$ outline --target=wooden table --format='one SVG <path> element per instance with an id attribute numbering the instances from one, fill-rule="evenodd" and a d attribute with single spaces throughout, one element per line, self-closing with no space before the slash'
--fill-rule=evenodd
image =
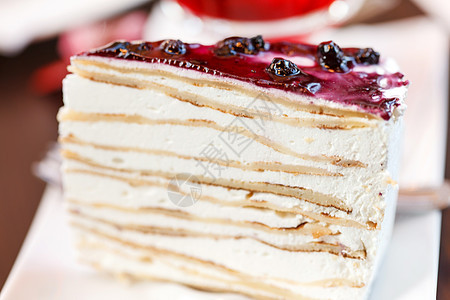
<path id="1" fill-rule="evenodd" d="M 3 285 L 16 257 L 40 200 L 45 184 L 31 174 L 31 163 L 38 161 L 45 153 L 48 146 L 57 138 L 57 123 L 55 118 L 58 107 L 62 104 L 62 95 L 58 93 L 48 96 L 41 96 L 33 92 L 27 84 L 32 71 L 56 58 L 56 40 L 37 43 L 28 48 L 25 52 L 16 57 L 10 58 L 0 57 L 0 290 Z M 442 217 L 442 228 L 440 262 L 438 286 L 438 299 L 450 299 L 450 209 L 444 209 Z M 450 178 L 450 153 L 447 157 L 446 178 Z"/>

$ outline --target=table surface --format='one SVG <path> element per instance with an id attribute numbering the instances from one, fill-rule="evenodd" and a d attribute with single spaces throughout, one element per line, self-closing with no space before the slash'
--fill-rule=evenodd
<path id="1" fill-rule="evenodd" d="M 50 144 L 57 139 L 57 131 L 56 112 L 61 105 L 62 93 L 42 96 L 33 91 L 29 85 L 30 76 L 33 71 L 57 58 L 56 47 L 56 40 L 36 43 L 21 54 L 13 58 L 0 57 L 0 226 L 0 289 L 1 289 L 20 249 L 44 190 L 45 184 L 32 175 L 31 169 L 32 163 L 38 161 L 45 153 Z M 450 299 L 450 207 L 442 211 L 441 242 L 437 299 Z M 446 178 L 450 178 L 450 156 L 447 150 L 446 173 Z"/>

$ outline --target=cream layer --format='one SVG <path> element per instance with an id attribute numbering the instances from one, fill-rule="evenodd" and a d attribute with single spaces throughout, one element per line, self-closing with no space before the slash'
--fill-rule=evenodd
<path id="1" fill-rule="evenodd" d="M 319 252 L 292 252 L 280 250 L 248 239 L 229 240 L 223 239 L 212 239 L 185 237 L 166 237 L 154 235 L 144 234 L 124 229 L 119 230 L 111 226 L 77 217 L 73 226 L 81 229 L 78 241 L 84 241 L 88 240 L 93 243 L 110 244 L 124 243 L 120 249 L 132 252 L 138 250 L 142 255 L 149 249 L 172 253 L 200 261 L 208 262 L 234 272 L 245 274 L 247 278 L 255 278 L 257 282 L 273 285 L 286 289 L 295 294 L 301 294 L 319 299 L 324 298 L 320 293 L 330 292 L 343 293 L 349 290 L 356 290 L 361 293 L 364 289 L 362 281 L 370 274 L 369 262 L 365 261 L 341 258 L 331 254 Z M 343 279 L 347 284 L 342 285 L 338 288 L 326 288 L 316 283 L 328 282 L 332 286 L 333 279 Z M 209 275 L 217 274 L 217 268 L 209 268 L 201 270 Z M 114 268 L 117 262 L 107 261 L 103 267 L 107 268 Z M 223 274 L 221 279 L 230 278 L 230 274 L 224 278 Z M 356 287 L 352 288 L 345 286 L 349 284 Z M 305 273 L 305 268 L 312 271 Z M 129 272 L 134 275 L 140 272 Z M 326 268 L 319 267 L 325 265 L 329 266 Z M 228 251 L 223 251 L 219 249 L 228 249 Z M 257 290 L 252 292 L 258 294 Z"/>
<path id="2" fill-rule="evenodd" d="M 332 206 L 324 206 L 313 203 L 315 197 L 307 194 L 305 198 L 313 197 L 309 200 L 305 200 L 302 195 L 294 197 L 297 190 L 263 183 L 251 186 L 250 183 L 218 180 L 214 183 L 199 181 L 202 194 L 199 199 L 204 199 L 208 202 L 234 207 L 251 206 L 270 209 L 276 211 L 297 214 L 304 217 L 328 223 L 346 226 L 371 229 L 378 228 L 378 224 L 365 219 L 359 222 L 356 213 L 347 213 L 346 211 L 337 209 Z M 117 203 L 123 203 L 136 207 L 140 207 L 151 204 L 146 200 L 150 196 L 142 193 L 147 189 L 151 192 L 154 187 L 162 188 L 162 197 L 167 197 L 167 193 L 171 188 L 168 182 L 173 179 L 175 174 L 164 174 L 127 172 L 91 164 L 84 161 L 71 159 L 66 161 L 64 165 L 65 170 L 64 183 L 67 191 L 66 195 L 73 195 L 75 199 L 91 198 L 98 195 L 102 188 L 106 188 L 105 195 L 111 196 L 104 198 L 105 203 L 112 201 L 116 202 L 109 191 L 117 191 L 119 181 L 121 185 L 121 194 L 117 194 Z M 85 184 L 93 185 L 86 182 L 80 185 L 80 181 L 86 181 L 81 178 L 91 179 L 92 175 L 96 181 L 92 181 L 99 188 L 94 190 L 80 189 Z M 191 193 L 187 184 L 182 193 L 187 194 Z M 230 183 L 230 187 L 222 186 Z M 79 173 L 78 177 L 72 173 Z M 392 188 L 389 192 L 396 192 Z M 388 193 L 387 197 L 394 197 Z M 240 185 L 244 188 L 235 188 Z M 123 195 L 126 199 L 120 200 Z M 249 191 L 251 187 L 255 191 Z M 193 206 L 193 210 L 198 209 Z"/>
<path id="3" fill-rule="evenodd" d="M 195 198 L 195 207 L 180 208 L 168 200 L 168 194 L 172 190 L 169 184 L 169 179 L 162 177 L 146 177 L 145 184 L 136 185 L 132 179 L 113 172 L 103 173 L 97 169 L 69 160 L 70 168 L 66 170 L 65 179 L 67 188 L 65 194 L 66 198 L 93 205 L 112 206 L 132 210 L 144 210 L 152 208 L 160 208 L 189 213 L 201 217 L 209 217 L 209 212 L 201 210 L 200 206 L 204 203 L 212 204 L 217 206 L 217 211 L 211 212 L 215 217 L 238 221 L 257 222 L 273 228 L 295 228 L 305 222 L 319 222 L 325 224 L 364 229 L 376 229 L 365 224 L 356 222 L 345 216 L 341 219 L 326 212 L 332 209 L 323 208 L 316 212 L 314 205 L 296 198 L 280 196 L 267 193 L 254 193 L 239 189 L 229 189 L 219 186 L 202 184 L 201 189 L 201 195 Z M 182 185 L 177 192 L 181 195 L 190 195 L 189 185 Z M 235 209 L 227 214 L 220 213 L 222 207 L 224 210 Z M 266 216 L 262 217 L 263 212 Z"/>
<path id="4" fill-rule="evenodd" d="M 340 243 L 354 250 L 364 249 L 369 257 L 375 257 L 380 230 L 366 230 L 368 225 L 351 222 L 347 219 L 327 218 L 323 215 L 324 209 L 307 203 L 301 203 L 298 199 L 262 193 L 254 194 L 247 200 L 248 192 L 241 190 L 231 190 L 218 186 L 202 185 L 202 195 L 194 205 L 182 208 L 176 206 L 168 197 L 168 190 L 169 180 L 160 177 L 140 176 L 152 184 L 144 185 L 131 185 L 125 181 L 119 180 L 113 177 L 103 176 L 98 173 L 88 173 L 97 169 L 72 161 L 66 161 L 65 187 L 65 197 L 77 203 L 95 207 L 100 215 L 91 215 L 114 223 L 119 221 L 118 217 L 122 217 L 122 224 L 145 225 L 156 225 L 148 215 L 153 213 L 147 208 L 158 208 L 174 212 L 180 212 L 182 216 L 187 213 L 186 220 L 199 219 L 211 226 L 215 222 L 221 219 L 220 226 L 226 226 L 226 222 L 233 222 L 250 224 L 255 223 L 260 224 L 273 228 L 296 228 L 302 224 L 307 223 L 318 224 L 326 227 L 333 233 L 328 236 L 323 236 L 319 233 L 316 239 L 311 236 L 298 236 L 293 232 L 287 236 L 289 240 L 304 239 L 301 241 L 321 241 L 329 243 Z M 261 209 L 253 206 L 251 200 L 254 196 L 255 202 L 265 201 L 271 209 Z M 293 213 L 281 213 L 273 208 L 279 206 L 279 210 L 299 208 Z M 265 238 L 265 241 L 274 244 L 278 243 L 276 239 Z M 180 191 L 189 194 L 189 188 L 186 184 Z M 172 222 L 165 222 L 164 227 L 177 226 Z M 114 176 L 119 174 L 115 172 L 104 170 L 108 174 Z M 85 170 L 82 172 L 73 172 L 69 170 Z M 117 212 L 108 217 L 109 212 Z M 259 233 L 249 231 L 254 236 Z M 243 198 L 247 204 L 242 203 Z"/>
<path id="5" fill-rule="evenodd" d="M 190 232 L 196 234 L 253 238 L 262 242 L 285 249 L 301 249 L 302 244 L 313 243 L 324 243 L 339 246 L 340 250 L 332 252 L 337 254 L 356 258 L 360 257 L 365 258 L 366 244 L 370 246 L 370 240 L 376 238 L 378 232 L 332 225 L 328 225 L 306 220 L 295 227 L 272 227 L 258 221 L 271 215 L 269 210 L 260 211 L 249 208 L 223 208 L 208 204 L 199 203 L 198 210 L 196 214 L 167 208 L 163 205 L 145 209 L 128 209 L 122 206 L 73 200 L 69 199 L 69 207 L 71 211 L 123 227 L 146 229 L 144 228 L 162 228 L 176 232 Z M 206 216 L 201 215 L 201 211 L 208 211 L 217 210 L 218 208 L 223 210 L 224 215 L 213 214 Z M 228 217 L 225 213 L 234 213 L 238 216 Z M 282 224 L 282 218 L 278 217 L 278 222 Z"/>
<path id="6" fill-rule="evenodd" d="M 228 128 L 238 125 L 250 131 L 254 134 L 265 138 L 274 143 L 280 144 L 296 153 L 317 156 L 323 155 L 341 157 L 345 155 L 344 159 L 360 161 L 373 166 L 379 168 L 374 160 L 374 152 L 386 145 L 386 137 L 395 118 L 389 122 L 376 120 L 356 119 L 369 122 L 368 128 L 356 128 L 352 130 L 340 130 L 337 136 L 335 130 L 305 127 L 276 121 L 275 117 L 285 121 L 290 119 L 288 107 L 284 106 L 280 107 L 263 94 L 260 98 L 255 99 L 247 95 L 212 87 L 198 87 L 182 81 L 159 76 L 145 76 L 146 80 L 158 82 L 158 84 L 171 87 L 181 91 L 191 88 L 198 92 L 194 94 L 197 98 L 205 95 L 210 99 L 220 101 L 223 106 L 234 104 L 242 114 L 251 109 L 258 109 L 259 114 L 252 118 L 239 117 L 210 107 L 200 107 L 173 97 L 166 93 L 150 89 L 140 89 L 94 81 L 72 74 L 65 79 L 64 86 L 66 96 L 65 103 L 65 109 L 87 113 L 138 116 L 154 120 L 206 120 L 215 123 L 223 128 Z M 351 123 L 352 119 L 313 114 L 301 111 L 300 120 L 311 119 L 314 124 L 319 126 L 322 122 L 340 120 L 343 124 Z M 323 139 L 330 142 L 324 144 Z"/>
<path id="7" fill-rule="evenodd" d="M 248 191 L 256 190 L 250 186 L 266 185 L 270 186 L 281 195 L 290 195 L 295 196 L 302 200 L 325 207 L 331 207 L 336 209 L 324 211 L 334 216 L 343 217 L 351 213 L 351 219 L 361 223 L 381 223 L 383 216 L 382 196 L 390 189 L 396 188 L 385 171 L 368 178 L 341 169 L 342 176 L 324 176 L 305 174 L 297 174 L 273 171 L 253 171 L 240 168 L 206 162 L 200 162 L 193 159 L 187 159 L 163 155 L 157 155 L 133 151 L 118 151 L 102 149 L 94 146 L 64 143 L 65 155 L 92 163 L 96 165 L 103 166 L 117 170 L 124 170 L 142 174 L 164 173 L 171 177 L 181 173 L 187 173 L 195 175 L 198 179 L 205 178 L 206 182 L 222 184 L 228 180 L 230 187 L 236 186 L 246 188 L 244 184 L 248 183 Z M 339 215 L 339 210 L 346 213 Z M 238 181 L 243 183 L 238 185 Z"/>
<path id="8" fill-rule="evenodd" d="M 145 217 L 154 217 L 160 220 L 166 220 L 162 223 L 168 226 L 163 228 L 161 224 L 149 225 L 144 221 L 142 224 L 135 221 L 129 222 L 132 215 L 128 211 L 124 211 L 117 208 L 113 209 L 95 206 L 90 207 L 70 201 L 70 205 L 69 209 L 72 214 L 83 219 L 87 219 L 91 221 L 103 223 L 122 229 L 136 231 L 142 233 L 160 236 L 179 237 L 209 238 L 215 240 L 224 239 L 251 239 L 263 244 L 280 250 L 292 252 L 322 252 L 357 260 L 366 260 L 366 252 L 363 245 L 360 245 L 361 249 L 352 249 L 343 244 L 338 242 L 330 236 L 324 236 L 320 238 L 312 238 L 311 231 L 314 235 L 317 232 L 324 235 L 324 230 L 322 226 L 316 224 L 306 223 L 295 229 L 272 229 L 263 228 L 257 224 L 240 224 L 236 222 L 230 222 L 230 224 L 225 224 L 224 220 L 209 218 L 207 222 L 202 219 L 193 217 L 188 221 L 182 216 L 170 215 L 169 219 L 165 218 L 167 211 L 161 211 L 161 213 L 156 209 L 150 213 L 139 213 L 134 215 L 141 220 Z M 107 218 L 102 218 L 109 212 L 118 217 L 119 221 L 111 221 Z M 184 222 L 193 227 L 180 228 L 176 228 L 180 223 Z M 222 231 L 216 231 L 218 223 L 226 226 Z M 205 230 L 199 226 L 210 226 L 211 223 L 213 228 Z M 168 219 L 174 221 L 174 224 L 167 224 Z"/>

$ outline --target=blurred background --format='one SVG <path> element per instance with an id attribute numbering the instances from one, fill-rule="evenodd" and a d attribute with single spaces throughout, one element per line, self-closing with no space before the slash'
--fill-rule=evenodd
<path id="1" fill-rule="evenodd" d="M 53 177 L 37 164 L 54 144 L 57 137 L 56 113 L 62 102 L 61 82 L 65 75 L 70 56 L 85 50 L 98 47 L 117 39 L 136 40 L 157 40 L 169 38 L 178 38 L 186 42 L 214 43 L 228 36 L 251 36 L 262 34 L 266 40 L 288 40 L 315 43 L 332 39 L 342 46 L 373 47 L 384 56 L 394 57 L 411 83 L 409 94 L 404 147 L 405 152 L 400 181 L 403 194 L 443 190 L 444 178 L 450 178 L 450 165 L 447 153 L 448 117 L 450 1 L 446 0 L 164 0 L 157 1 L 141 0 L 14 0 L 0 0 L 0 290 L 3 285 L 19 251 L 40 201 L 46 183 L 35 175 Z M 438 291 L 438 299 L 450 299 L 450 231 L 450 212 L 444 199 L 439 197 L 431 201 L 399 201 L 403 208 L 423 209 L 436 208 L 443 209 Z"/>

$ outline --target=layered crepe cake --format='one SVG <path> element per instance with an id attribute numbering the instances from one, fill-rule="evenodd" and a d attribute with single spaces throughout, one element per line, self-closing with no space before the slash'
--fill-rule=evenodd
<path id="1" fill-rule="evenodd" d="M 396 183 L 405 92 L 408 84 L 393 62 L 372 49 L 342 48 L 330 41 L 315 45 L 278 42 L 268 43 L 258 36 L 251 38 L 232 37 L 210 46 L 184 43 L 178 40 L 151 42 L 119 42 L 72 57 L 69 74 L 64 81 L 64 105 L 59 114 L 63 164 L 64 193 L 81 260 L 103 271 L 128 278 L 177 283 L 212 292 L 233 292 L 260 299 L 363 299 L 367 296 L 392 226 L 398 188 Z"/>

